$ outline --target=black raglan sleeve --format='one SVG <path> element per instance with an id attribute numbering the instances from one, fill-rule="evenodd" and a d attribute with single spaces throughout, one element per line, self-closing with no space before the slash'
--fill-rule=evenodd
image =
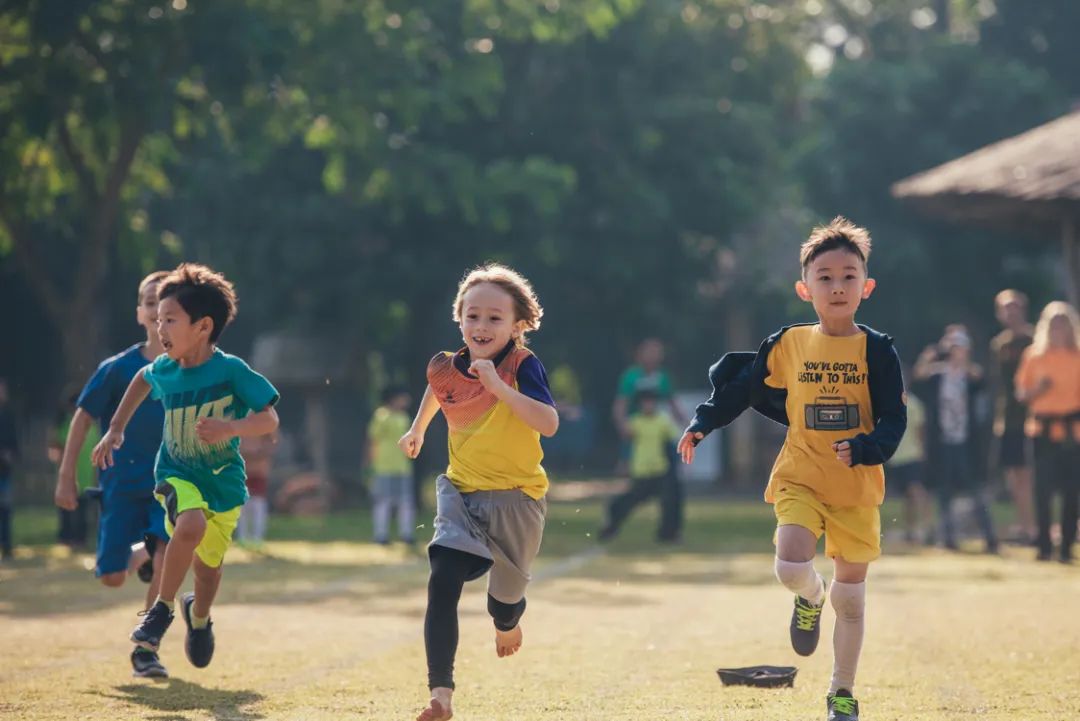
<path id="1" fill-rule="evenodd" d="M 899 356 L 889 340 L 884 339 L 885 347 L 880 351 L 868 357 L 869 388 L 875 423 L 874 430 L 866 434 L 860 434 L 848 440 L 852 449 L 852 465 L 879 465 L 884 463 L 893 455 L 905 432 L 907 423 L 907 412 L 904 394 L 904 384 Z"/>

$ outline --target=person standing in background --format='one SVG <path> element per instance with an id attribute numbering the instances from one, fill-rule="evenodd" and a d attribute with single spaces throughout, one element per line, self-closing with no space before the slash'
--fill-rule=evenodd
<path id="1" fill-rule="evenodd" d="M 1030 444 L 1024 433 L 1025 408 L 1016 398 L 1014 378 L 1024 351 L 1033 342 L 1033 329 L 1027 320 L 1028 299 L 1021 291 L 1009 289 L 999 292 L 995 298 L 995 315 L 1004 328 L 991 342 L 990 385 L 993 398 L 994 416 L 993 423 L 994 449 L 990 466 L 1001 470 L 1013 501 L 1016 517 L 1016 524 L 1011 535 L 1016 540 L 1026 545 L 1035 542 L 1035 523 L 1032 503 L 1033 481 L 1030 453 Z"/>

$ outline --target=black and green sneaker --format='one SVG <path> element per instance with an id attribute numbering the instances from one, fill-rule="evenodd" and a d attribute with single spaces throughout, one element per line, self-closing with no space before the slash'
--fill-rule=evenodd
<path id="1" fill-rule="evenodd" d="M 818 645 L 820 634 L 820 625 L 821 615 L 824 605 L 824 598 L 820 604 L 814 604 L 800 596 L 796 596 L 790 627 L 790 636 L 793 649 L 800 655 L 809 656 L 813 654 Z"/>
<path id="2" fill-rule="evenodd" d="M 158 654 L 152 651 L 136 646 L 131 655 L 131 662 L 133 669 L 133 676 L 144 678 L 168 678 L 168 672 L 159 660 Z"/>
<path id="3" fill-rule="evenodd" d="M 172 622 L 174 614 L 163 602 L 159 601 L 148 610 L 139 613 L 143 618 L 142 622 L 131 633 L 130 640 L 134 642 L 141 647 L 154 652 L 158 650 L 162 637 Z"/>
<path id="4" fill-rule="evenodd" d="M 204 668 L 211 662 L 215 647 L 214 636 L 212 629 L 212 621 L 208 621 L 207 626 L 199 630 L 192 627 L 192 609 L 195 599 L 194 594 L 189 592 L 183 595 L 180 600 L 182 616 L 187 627 L 187 633 L 184 646 L 188 660 L 197 668 Z"/>
<path id="5" fill-rule="evenodd" d="M 852 697 L 851 692 L 845 689 L 838 689 L 835 694 L 829 694 L 826 699 L 828 712 L 827 721 L 858 721 L 859 707 L 858 702 Z"/>

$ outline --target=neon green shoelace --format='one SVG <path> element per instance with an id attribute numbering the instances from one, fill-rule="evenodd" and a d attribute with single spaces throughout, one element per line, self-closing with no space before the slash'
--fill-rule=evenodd
<path id="1" fill-rule="evenodd" d="M 795 604 L 797 618 L 796 623 L 797 628 L 804 631 L 811 631 L 820 616 L 823 606 L 815 606 L 803 603 L 800 597 Z"/>
<path id="2" fill-rule="evenodd" d="M 831 696 L 831 702 L 833 710 L 837 711 L 844 714 L 851 714 L 855 712 L 856 706 L 856 700 L 849 697 Z"/>

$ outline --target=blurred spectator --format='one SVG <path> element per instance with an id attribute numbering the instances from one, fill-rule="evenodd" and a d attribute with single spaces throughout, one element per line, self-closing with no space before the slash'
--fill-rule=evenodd
<path id="1" fill-rule="evenodd" d="M 1016 397 L 1014 380 L 1023 352 L 1033 341 L 1033 329 L 1027 321 L 1027 296 L 1017 290 L 1003 290 L 995 297 L 995 314 L 1004 329 L 991 341 L 991 362 L 989 372 L 994 407 L 992 468 L 1000 469 L 1011 495 L 1016 515 L 1016 526 L 1010 535 L 1021 543 L 1029 544 L 1035 541 L 1035 525 L 1032 504 L 1032 480 L 1030 446 L 1024 434 L 1024 421 L 1026 410 Z"/>
<path id="2" fill-rule="evenodd" d="M 934 538 L 931 523 L 932 511 L 929 496 L 924 484 L 926 471 L 926 411 L 924 405 L 915 394 L 908 393 L 907 398 L 907 429 L 901 442 L 888 463 L 886 490 L 889 494 L 904 497 L 904 521 L 905 539 L 908 543 L 929 542 Z"/>
<path id="3" fill-rule="evenodd" d="M 916 389 L 927 404 L 926 425 L 926 452 L 929 468 L 929 478 L 938 498 L 942 538 L 946 548 L 957 549 L 957 543 L 952 508 L 953 499 L 958 495 L 969 494 L 973 497 L 976 518 L 985 539 L 987 552 L 997 552 L 997 541 L 982 482 L 978 480 L 976 470 L 977 431 L 976 396 L 983 383 L 983 370 L 971 361 L 971 340 L 963 327 L 955 324 L 948 327 L 940 342 L 925 349 L 917 361 L 914 372 Z"/>
<path id="4" fill-rule="evenodd" d="M 686 420 L 675 402 L 671 380 L 666 370 L 662 368 L 665 352 L 663 343 L 658 338 L 645 338 L 639 345 L 635 354 L 635 363 L 629 367 L 620 375 L 615 399 L 613 403 L 612 414 L 616 430 L 625 439 L 629 438 L 628 419 L 637 409 L 637 394 L 643 391 L 650 391 L 655 394 L 660 404 L 667 407 L 674 422 L 685 426 Z M 617 472 L 621 474 L 625 472 L 630 453 L 630 442 L 624 442 L 621 447 L 619 462 Z M 674 444 L 670 451 L 674 463 Z"/>
<path id="5" fill-rule="evenodd" d="M 245 463 L 247 476 L 246 481 L 249 497 L 245 503 L 239 519 L 236 531 L 236 539 L 242 544 L 258 547 L 264 543 L 269 519 L 269 502 L 268 498 L 269 480 L 276 443 L 276 434 L 268 434 L 263 436 L 243 438 L 241 442 L 240 451 Z"/>
<path id="6" fill-rule="evenodd" d="M 1017 399 L 1028 405 L 1029 416 L 1024 427 L 1034 446 L 1035 490 L 1038 560 L 1049 560 L 1052 549 L 1050 531 L 1050 507 L 1055 490 L 1063 494 L 1062 510 L 1060 560 L 1065 563 L 1072 561 L 1072 547 L 1077 535 L 1078 493 L 1080 489 L 1080 323 L 1075 308 L 1065 302 L 1051 302 L 1041 313 L 1031 346 L 1024 351 L 1015 379 Z"/>
<path id="7" fill-rule="evenodd" d="M 572 368 L 567 365 L 559 365 L 549 372 L 549 381 L 552 395 L 558 409 L 560 420 L 560 429 L 558 433 L 542 441 L 545 456 L 544 467 L 549 470 L 555 468 L 575 472 L 582 468 L 586 457 L 593 447 L 594 437 L 594 414 L 584 405 L 578 377 Z"/>
<path id="8" fill-rule="evenodd" d="M 658 408 L 659 396 L 655 390 L 643 389 L 635 395 L 635 412 L 626 420 L 626 427 L 631 443 L 631 451 L 629 463 L 631 488 L 613 499 L 608 508 L 608 523 L 599 533 L 600 540 L 608 540 L 614 537 L 623 523 L 637 505 L 655 496 L 659 496 L 661 505 L 661 518 L 657 536 L 659 542 L 679 542 L 682 526 L 684 493 L 675 473 L 669 448 L 682 432 L 669 415 Z"/>
<path id="9" fill-rule="evenodd" d="M 0 377 L 0 561 L 12 558 L 12 549 L 13 477 L 14 465 L 18 456 L 18 442 L 14 415 L 9 406 L 9 392 L 6 380 Z"/>
<path id="10" fill-rule="evenodd" d="M 390 520 L 395 507 L 397 512 L 399 540 L 412 545 L 414 538 L 416 506 L 414 496 L 412 460 L 407 457 L 398 446 L 398 441 L 409 429 L 411 421 L 407 411 L 411 401 L 410 395 L 402 388 L 390 387 L 383 393 L 382 404 L 375 411 L 368 425 L 368 462 L 372 471 L 373 527 L 374 542 L 386 545 L 390 540 Z"/>
<path id="11" fill-rule="evenodd" d="M 96 509 L 87 494 L 87 489 L 96 488 L 98 484 L 98 472 L 91 459 L 92 450 L 100 439 L 100 430 L 97 423 L 89 425 L 86 438 L 77 460 L 75 473 L 78 504 L 74 510 L 58 509 L 59 519 L 58 541 L 73 548 L 86 546 L 88 533 L 97 524 L 88 520 Z M 58 465 L 61 461 L 79 397 L 77 393 L 70 396 L 66 405 L 59 410 L 49 444 L 47 454 L 50 461 Z"/>

